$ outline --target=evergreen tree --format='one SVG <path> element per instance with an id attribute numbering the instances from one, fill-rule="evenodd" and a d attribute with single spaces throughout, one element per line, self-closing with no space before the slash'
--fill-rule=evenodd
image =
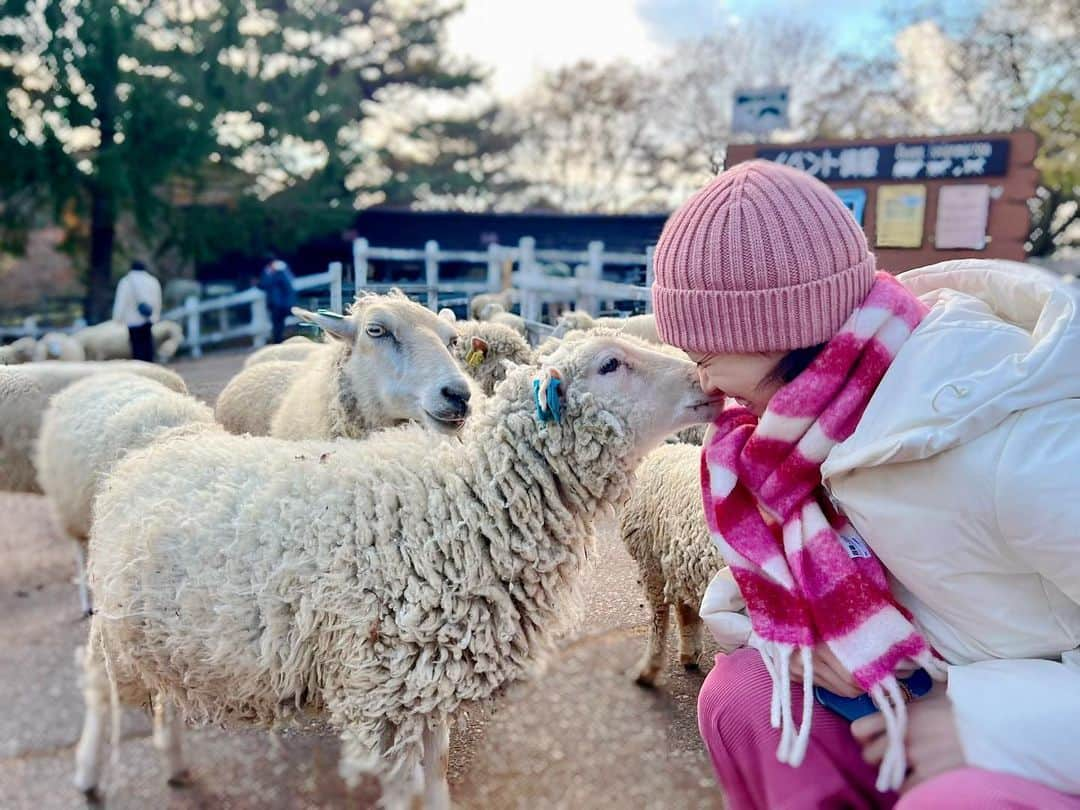
<path id="1" fill-rule="evenodd" d="M 8 98 L 0 117 L 7 135 L 0 147 L 0 212 L 13 223 L 43 202 L 87 219 L 87 316 L 92 322 L 107 316 L 119 221 L 127 215 L 141 232 L 164 234 L 155 244 L 170 244 L 205 259 L 215 250 L 243 248 L 238 239 L 267 240 L 258 228 L 269 212 L 290 231 L 284 238 L 347 219 L 357 192 L 371 189 L 362 168 L 380 159 L 380 149 L 367 147 L 361 130 L 366 119 L 378 119 L 387 106 L 468 90 L 482 79 L 469 64 L 454 64 L 445 54 L 442 41 L 446 20 L 457 8 L 437 0 L 306 0 L 299 2 L 231 0 L 0 0 L 0 89 Z M 229 214 L 245 221 L 217 224 L 217 232 L 205 239 L 192 228 L 222 214 L 219 203 L 207 214 L 200 211 L 201 202 L 219 199 L 225 185 Z M 462 165 L 461 177 L 443 181 L 452 188 L 477 179 L 474 167 Z M 399 172 L 387 179 L 397 197 L 410 181 Z M 457 122 L 468 130 L 469 114 Z"/>

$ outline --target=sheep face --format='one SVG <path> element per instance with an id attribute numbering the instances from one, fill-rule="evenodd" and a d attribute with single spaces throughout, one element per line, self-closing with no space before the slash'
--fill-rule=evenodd
<path id="1" fill-rule="evenodd" d="M 533 353 L 526 340 L 510 327 L 496 322 L 465 321 L 458 324 L 459 341 L 452 350 L 462 367 L 476 382 L 486 395 L 492 395 L 495 386 L 505 378 L 509 367 L 516 365 L 529 365 L 533 360 Z"/>
<path id="2" fill-rule="evenodd" d="M 362 410 L 377 410 L 393 421 L 415 421 L 441 432 L 454 433 L 462 427 L 469 414 L 472 387 L 450 352 L 458 336 L 454 323 L 448 318 L 438 316 L 400 293 L 382 296 L 370 295 L 359 298 L 346 316 L 331 316 L 293 309 L 299 317 L 318 324 L 332 337 L 347 344 L 348 354 L 343 368 Z"/>
<path id="3" fill-rule="evenodd" d="M 636 339 L 618 336 L 612 330 L 594 330 L 587 339 L 565 343 L 546 360 L 540 371 L 541 388 L 552 375 L 559 378 L 564 411 L 563 421 L 573 425 L 574 432 L 611 432 L 625 442 L 629 455 L 636 460 L 661 444 L 668 435 L 695 424 L 711 421 L 719 414 L 722 402 L 703 393 L 697 380 L 696 367 L 689 360 L 659 351 Z"/>
<path id="4" fill-rule="evenodd" d="M 570 333 L 581 330 L 588 330 L 593 328 L 597 325 L 594 320 L 587 312 L 574 310 L 565 313 L 560 316 L 553 331 L 552 336 L 560 338 Z"/>

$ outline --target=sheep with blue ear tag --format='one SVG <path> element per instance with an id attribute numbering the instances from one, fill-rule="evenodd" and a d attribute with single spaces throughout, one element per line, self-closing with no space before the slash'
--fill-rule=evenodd
<path id="1" fill-rule="evenodd" d="M 351 782 L 372 773 L 383 783 L 383 806 L 445 808 L 450 803 L 445 771 L 449 723 L 465 703 L 490 697 L 543 666 L 580 601 L 583 568 L 597 514 L 625 501 L 639 460 L 675 429 L 713 418 L 715 408 L 701 393 L 693 364 L 608 332 L 564 345 L 542 367 L 516 366 L 459 434 L 459 442 L 438 441 L 418 426 L 382 431 L 361 442 L 299 442 L 221 435 L 171 438 L 122 460 L 98 498 L 91 540 L 91 583 L 97 603 L 85 659 L 88 715 L 77 753 L 79 786 L 90 791 L 99 781 L 110 690 L 123 702 L 142 702 L 151 688 L 192 721 L 284 722 L 299 708 L 319 715 L 342 734 L 340 772 Z"/>

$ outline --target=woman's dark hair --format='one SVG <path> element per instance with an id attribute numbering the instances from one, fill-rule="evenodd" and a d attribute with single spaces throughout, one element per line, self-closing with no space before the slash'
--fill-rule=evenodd
<path id="1" fill-rule="evenodd" d="M 769 377 L 770 381 L 778 381 L 786 384 L 791 382 L 809 367 L 809 366 L 823 350 L 827 344 L 823 343 L 813 346 L 794 350 L 783 356 Z"/>

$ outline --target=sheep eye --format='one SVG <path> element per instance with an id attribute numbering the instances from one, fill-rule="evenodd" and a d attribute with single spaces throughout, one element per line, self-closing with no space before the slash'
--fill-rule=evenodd
<path id="1" fill-rule="evenodd" d="M 599 369 L 599 374 L 603 375 L 610 374 L 616 371 L 621 365 L 619 360 L 615 358 L 609 358 Z"/>
<path id="2" fill-rule="evenodd" d="M 372 338 L 381 338 L 387 335 L 386 329 L 380 325 L 376 324 L 369 324 L 366 328 L 366 334 Z"/>
<path id="3" fill-rule="evenodd" d="M 450 339 L 448 343 L 448 347 L 453 348 L 457 347 L 459 343 L 459 336 L 455 336 Z"/>

